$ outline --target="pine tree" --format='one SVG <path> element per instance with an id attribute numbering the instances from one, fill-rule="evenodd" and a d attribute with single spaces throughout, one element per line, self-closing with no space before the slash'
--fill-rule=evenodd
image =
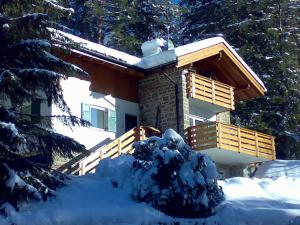
<path id="1" fill-rule="evenodd" d="M 236 123 L 264 132 L 277 136 L 277 156 L 280 158 L 300 158 L 300 145 L 299 143 L 300 131 L 299 123 L 300 119 L 300 94 L 299 89 L 300 75 L 300 67 L 299 62 L 300 58 L 299 49 L 300 44 L 299 39 L 300 34 L 299 27 L 300 22 L 299 19 L 300 5 L 297 1 L 283 0 L 285 1 L 254 1 L 187 1 L 183 0 L 181 4 L 186 10 L 183 16 L 182 25 L 182 33 L 188 42 L 207 37 L 207 36 L 222 33 L 227 41 L 235 47 L 245 60 L 260 76 L 266 85 L 268 92 L 265 97 L 260 98 L 254 101 L 241 102 L 233 113 L 234 118 Z"/>
<path id="2" fill-rule="evenodd" d="M 86 74 L 76 67 L 54 56 L 53 51 L 53 45 L 48 27 L 56 27 L 56 19 L 72 12 L 72 9 L 62 7 L 55 1 L 34 0 L 29 2 L 20 0 L 11 0 L 9 1 L 1 1 L 0 12 L 0 120 L 0 214 L 5 214 L 7 206 L 18 208 L 19 203 L 26 200 L 45 200 L 50 196 L 54 196 L 56 188 L 64 185 L 65 176 L 49 169 L 53 158 L 54 154 L 71 157 L 74 150 L 81 151 L 84 147 L 72 139 L 52 131 L 49 123 L 53 117 L 41 117 L 37 115 L 22 113 L 22 107 L 28 103 L 36 101 L 45 101 L 49 106 L 57 105 L 66 115 L 55 117 L 68 125 L 84 124 L 84 122 L 72 115 L 64 100 L 60 81 L 70 75 Z M 37 120 L 41 122 L 36 124 Z"/>
<path id="3" fill-rule="evenodd" d="M 74 30 L 69 30 L 69 31 L 84 38 L 112 48 L 136 55 L 141 55 L 141 44 L 150 38 L 161 37 L 167 38 L 167 32 L 168 26 L 170 31 L 170 39 L 176 34 L 176 20 L 178 20 L 178 6 L 170 1 L 157 0 L 145 1 L 136 0 L 132 1 L 120 0 L 109 0 L 105 1 L 97 0 L 90 0 L 86 1 L 78 0 L 74 1 L 69 1 L 69 5 L 73 7 L 76 12 L 71 18 L 71 20 L 65 21 L 63 23 Z"/>
<path id="4" fill-rule="evenodd" d="M 101 43 L 103 38 L 103 12 L 104 12 L 103 8 L 106 1 L 102 0 L 67 0 L 66 3 L 69 7 L 73 8 L 75 12 L 68 18 L 62 18 L 60 22 L 63 26 L 60 27 L 60 29 L 89 40 L 97 43 Z"/>

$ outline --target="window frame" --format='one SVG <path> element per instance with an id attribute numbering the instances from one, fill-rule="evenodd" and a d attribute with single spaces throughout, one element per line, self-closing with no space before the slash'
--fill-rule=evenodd
<path id="1" fill-rule="evenodd" d="M 190 114 L 189 115 L 189 121 L 193 120 L 191 121 L 193 121 L 192 124 L 190 122 L 190 126 L 197 126 L 195 122 L 196 120 L 199 121 L 203 122 L 203 123 L 207 120 L 203 117 Z"/>
<path id="2" fill-rule="evenodd" d="M 81 119 L 87 120 L 91 124 L 90 128 L 108 132 L 116 133 L 116 112 L 115 110 L 111 110 L 104 107 L 91 104 L 83 103 L 81 103 Z M 93 126 L 92 121 L 92 109 L 103 111 L 104 115 L 104 128 Z M 84 105 L 89 107 L 89 118 L 88 120 L 84 118 Z M 113 114 L 114 116 L 115 121 L 113 129 L 111 127 L 109 119 L 113 117 L 111 117 L 109 116 Z M 86 113 L 88 111 L 86 110 L 85 110 Z"/>

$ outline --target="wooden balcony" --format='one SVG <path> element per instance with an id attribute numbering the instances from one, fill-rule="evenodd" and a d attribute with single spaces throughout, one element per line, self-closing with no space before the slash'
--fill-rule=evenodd
<path id="1" fill-rule="evenodd" d="M 213 114 L 224 111 L 233 110 L 235 109 L 234 101 L 234 89 L 233 87 L 217 81 L 207 78 L 192 72 L 187 73 L 187 96 L 200 102 L 207 103 L 201 108 L 212 108 Z"/>
<path id="2" fill-rule="evenodd" d="M 215 162 L 222 164 L 229 165 L 246 164 L 271 160 L 276 159 L 274 137 L 269 135 L 238 127 L 217 122 L 211 122 L 213 123 L 208 123 L 190 127 L 186 131 L 186 138 L 193 149 L 203 151 L 203 153 L 210 155 Z"/>

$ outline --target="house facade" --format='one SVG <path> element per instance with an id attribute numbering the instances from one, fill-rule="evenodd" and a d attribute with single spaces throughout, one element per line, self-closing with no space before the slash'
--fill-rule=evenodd
<path id="1" fill-rule="evenodd" d="M 243 100 L 249 100 L 263 95 L 267 91 L 262 82 L 246 63 L 224 39 L 220 37 L 211 38 L 175 48 L 162 51 L 161 40 L 154 40 L 146 42 L 142 47 L 144 55 L 141 59 L 119 51 L 102 46 L 57 30 L 56 39 L 73 42 L 80 45 L 76 49 L 72 49 L 70 54 L 64 54 L 58 47 L 57 55 L 76 65 L 89 73 L 89 77 L 70 78 L 62 82 L 65 100 L 71 109 L 74 115 L 90 121 L 91 127 L 68 128 L 58 122 L 54 123 L 53 128 L 58 132 L 69 136 L 83 144 L 91 151 L 97 150 L 139 125 L 154 127 L 162 131 L 168 128 L 173 128 L 186 138 L 187 142 L 195 149 L 210 155 L 217 164 L 220 171 L 225 177 L 241 175 L 241 168 L 246 164 L 276 159 L 274 137 L 247 129 L 234 126 L 230 124 L 230 111 L 234 110 L 236 101 Z M 58 109 L 52 108 L 51 113 L 56 115 L 60 113 Z"/>

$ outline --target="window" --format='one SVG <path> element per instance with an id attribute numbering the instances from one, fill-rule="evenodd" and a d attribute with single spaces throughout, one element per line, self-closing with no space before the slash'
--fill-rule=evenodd
<path id="1" fill-rule="evenodd" d="M 32 123 L 38 123 L 40 122 L 41 108 L 41 100 L 39 99 L 34 99 L 30 104 L 26 105 L 21 108 L 21 111 L 23 114 L 32 115 L 31 117 L 24 115 L 24 118 L 31 120 Z"/>
<path id="2" fill-rule="evenodd" d="M 109 131 L 110 132 L 116 132 L 116 115 L 115 111 L 110 110 L 103 108 L 89 105 L 85 104 L 82 104 L 82 110 L 81 115 L 82 119 L 89 121 L 93 127 Z"/>

